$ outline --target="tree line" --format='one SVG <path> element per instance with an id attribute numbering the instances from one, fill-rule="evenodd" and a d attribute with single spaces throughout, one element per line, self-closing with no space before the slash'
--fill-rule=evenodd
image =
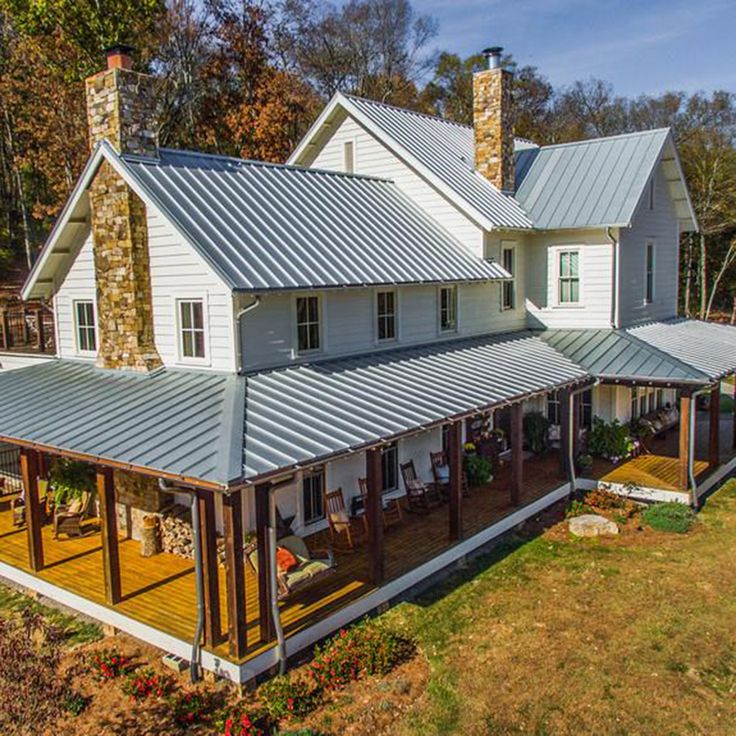
<path id="1" fill-rule="evenodd" d="M 485 64 L 480 54 L 464 59 L 451 52 L 433 50 L 438 24 L 431 16 L 417 12 L 409 0 L 350 0 L 338 7 L 318 0 L 104 0 L 0 0 L 0 277 L 9 278 L 28 268 L 69 194 L 88 156 L 83 79 L 101 69 L 104 49 L 121 41 L 136 46 L 136 68 L 155 75 L 161 114 L 159 135 L 162 145 L 279 162 L 284 161 L 329 98 L 338 90 L 433 114 L 462 123 L 472 124 L 472 74 Z M 701 231 L 682 240 L 681 297 L 685 313 L 702 316 L 714 311 L 731 312 L 736 286 L 736 93 L 724 90 L 709 94 L 674 91 L 631 98 L 620 96 L 603 80 L 583 79 L 565 87 L 554 87 L 537 67 L 517 65 L 510 56 L 504 62 L 515 70 L 515 133 L 543 145 L 667 126 L 674 131 Z"/>

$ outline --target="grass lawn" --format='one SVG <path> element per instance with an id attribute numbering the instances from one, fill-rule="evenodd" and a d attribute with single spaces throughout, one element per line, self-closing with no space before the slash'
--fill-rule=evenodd
<path id="1" fill-rule="evenodd" d="M 414 603 L 401 605 L 384 615 L 394 626 L 416 638 L 431 664 L 427 692 L 392 730 L 399 734 L 658 734 L 736 734 L 736 481 L 730 481 L 708 500 L 694 530 L 684 535 L 635 531 L 607 540 L 571 540 L 563 523 L 532 539 L 516 539 L 492 557 L 480 560 L 466 573 Z"/>

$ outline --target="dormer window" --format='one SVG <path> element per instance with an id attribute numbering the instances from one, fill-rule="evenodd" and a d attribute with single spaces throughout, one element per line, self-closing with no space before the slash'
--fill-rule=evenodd
<path id="1" fill-rule="evenodd" d="M 396 292 L 392 290 L 377 291 L 376 310 L 377 325 L 376 323 L 377 339 L 381 342 L 395 340 L 397 336 L 397 327 Z"/>
<path id="2" fill-rule="evenodd" d="M 351 174 L 355 173 L 355 141 L 344 141 L 344 169 L 345 173 Z"/>
<path id="3" fill-rule="evenodd" d="M 297 352 L 301 354 L 319 351 L 321 347 L 320 306 L 320 301 L 317 295 L 296 297 L 296 330 Z"/>
<path id="4" fill-rule="evenodd" d="M 457 290 L 454 285 L 440 288 L 439 321 L 439 326 L 440 332 L 455 332 L 457 329 Z"/>
<path id="5" fill-rule="evenodd" d="M 87 353 L 92 354 L 96 352 L 96 328 L 94 303 L 92 300 L 74 301 L 74 308 L 77 343 L 77 349 L 79 353 Z"/>
<path id="6" fill-rule="evenodd" d="M 179 333 L 179 345 L 181 358 L 185 360 L 201 360 L 206 359 L 204 315 L 204 305 L 202 299 L 180 299 L 178 303 Z"/>
<path id="7" fill-rule="evenodd" d="M 515 308 L 515 280 L 507 280 L 502 282 L 502 289 L 501 310 L 511 310 Z M 511 242 L 502 242 L 502 264 L 505 270 L 513 276 L 515 276 L 515 244 Z"/>

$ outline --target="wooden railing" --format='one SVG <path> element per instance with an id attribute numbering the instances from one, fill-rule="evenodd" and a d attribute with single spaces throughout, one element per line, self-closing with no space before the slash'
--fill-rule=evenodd
<path id="1" fill-rule="evenodd" d="M 51 310 L 39 303 L 17 303 L 0 306 L 0 351 L 6 351 L 51 354 L 55 353 L 54 334 L 54 318 Z"/>

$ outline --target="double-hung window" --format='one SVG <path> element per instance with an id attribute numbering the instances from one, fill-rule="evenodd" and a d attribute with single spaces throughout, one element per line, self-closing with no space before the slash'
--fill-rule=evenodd
<path id="1" fill-rule="evenodd" d="M 397 335 L 397 324 L 396 291 L 378 291 L 376 300 L 377 318 L 377 339 L 380 341 L 388 341 L 396 339 Z"/>
<path id="2" fill-rule="evenodd" d="M 307 525 L 323 519 L 325 515 L 324 508 L 324 471 L 320 470 L 304 475 L 302 481 L 303 523 Z"/>
<path id="3" fill-rule="evenodd" d="M 296 298 L 296 327 L 297 351 L 301 353 L 317 351 L 321 350 L 320 305 L 319 296 L 305 296 Z"/>
<path id="4" fill-rule="evenodd" d="M 558 302 L 561 304 L 575 304 L 580 302 L 580 250 L 563 250 L 559 252 L 558 271 Z"/>
<path id="5" fill-rule="evenodd" d="M 78 352 L 91 353 L 96 352 L 96 332 L 94 302 L 90 300 L 76 301 L 74 304 L 77 344 Z"/>
<path id="6" fill-rule="evenodd" d="M 397 489 L 399 484 L 398 477 L 398 446 L 395 442 L 383 448 L 381 457 L 382 465 L 383 486 L 382 489 L 385 492 Z"/>
<path id="7" fill-rule="evenodd" d="M 645 295 L 644 299 L 646 305 L 653 303 L 654 293 L 655 253 L 655 246 L 653 241 L 647 241 L 645 244 Z"/>
<path id="8" fill-rule="evenodd" d="M 456 286 L 441 287 L 440 292 L 439 319 L 441 332 L 453 332 L 457 330 L 457 290 Z"/>
<path id="9" fill-rule="evenodd" d="M 199 299 L 178 299 L 180 352 L 182 359 L 204 359 L 206 355 L 206 348 L 203 300 Z"/>
<path id="10" fill-rule="evenodd" d="M 502 295 L 501 306 L 502 310 L 510 310 L 515 308 L 515 279 L 502 281 Z M 515 246 L 512 244 L 502 244 L 502 265 L 505 270 L 513 276 L 515 276 Z"/>
<path id="11" fill-rule="evenodd" d="M 547 394 L 547 418 L 551 425 L 560 425 L 561 421 L 560 406 L 560 397 L 558 391 L 553 391 Z"/>

